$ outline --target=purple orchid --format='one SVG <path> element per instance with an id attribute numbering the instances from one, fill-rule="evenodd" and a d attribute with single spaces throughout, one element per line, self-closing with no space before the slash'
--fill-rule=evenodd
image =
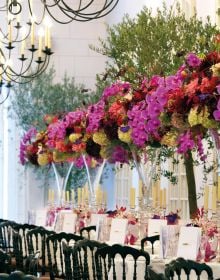
<path id="1" fill-rule="evenodd" d="M 193 149 L 195 147 L 195 143 L 193 139 L 192 138 L 191 132 L 189 130 L 185 132 L 180 135 L 177 141 L 178 142 L 178 146 L 177 153 L 184 154 L 185 154 L 189 151 Z"/>
<path id="2" fill-rule="evenodd" d="M 88 118 L 87 116 L 88 121 L 88 125 L 86 129 L 86 132 L 89 133 L 95 132 L 99 129 L 100 123 L 100 122 L 104 117 L 105 113 L 105 109 L 104 111 L 105 104 L 103 100 L 100 100 L 99 102 L 93 105 L 89 106 L 88 111 Z"/>
<path id="3" fill-rule="evenodd" d="M 189 66 L 193 67 L 194 68 L 200 66 L 201 62 L 201 58 L 200 60 L 194 53 L 189 53 L 186 58 L 186 60 Z"/>
<path id="4" fill-rule="evenodd" d="M 113 96 L 118 95 L 118 94 L 123 96 L 125 94 L 129 91 L 130 87 L 130 83 L 126 82 L 118 81 L 116 83 L 106 88 L 105 89 L 102 95 L 102 100 L 106 101 L 109 97 Z"/>
<path id="5" fill-rule="evenodd" d="M 31 139 L 35 137 L 37 133 L 37 131 L 35 127 L 31 127 L 25 134 L 22 138 L 20 142 L 19 157 L 20 162 L 23 166 L 26 162 L 26 144 L 31 143 Z"/>

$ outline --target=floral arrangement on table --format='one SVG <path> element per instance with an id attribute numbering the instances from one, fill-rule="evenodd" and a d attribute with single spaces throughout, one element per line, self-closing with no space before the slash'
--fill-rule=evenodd
<path id="1" fill-rule="evenodd" d="M 165 219 L 167 220 L 167 224 L 169 225 L 173 225 L 178 224 L 178 222 L 180 218 L 180 210 L 178 209 L 177 208 L 176 212 L 171 211 L 171 213 L 170 211 L 167 215 L 163 216 L 162 214 L 162 216 L 158 214 L 154 214 L 152 218 L 153 219 Z"/>
<path id="2" fill-rule="evenodd" d="M 103 93 L 100 100 L 97 104 L 91 105 L 88 109 L 88 125 L 86 131 L 92 135 L 93 141 L 101 147 L 101 153 L 100 151 L 102 157 L 108 159 L 109 162 L 113 163 L 117 162 L 124 163 L 128 163 L 131 158 L 131 151 L 129 147 L 132 141 L 130 135 L 131 131 L 127 123 L 127 113 L 132 97 L 130 91 L 132 86 L 127 82 L 117 81 L 117 82 L 106 88 Z"/>
<path id="3" fill-rule="evenodd" d="M 43 166 L 51 163 L 68 162 L 74 162 L 75 165 L 80 168 L 84 165 L 81 156 L 83 153 L 87 153 L 86 158 L 88 165 L 92 167 L 96 166 L 97 162 L 102 160 L 99 153 L 94 152 L 95 148 L 89 143 L 91 137 L 83 132 L 85 128 L 84 122 L 86 122 L 86 112 L 79 110 L 75 112 L 70 112 L 60 119 L 54 116 L 46 116 L 44 117 L 47 128 L 43 131 L 39 132 L 32 126 L 22 138 L 20 144 L 20 161 L 23 165 L 27 162 L 37 165 Z"/>
<path id="4" fill-rule="evenodd" d="M 107 211 L 106 213 L 107 213 L 109 218 L 123 218 L 128 219 L 128 224 L 136 225 L 135 224 L 137 223 L 137 219 L 133 214 L 128 211 L 127 211 L 126 207 L 122 207 L 122 206 L 120 207 L 116 206 L 116 209 L 111 211 Z"/>
<path id="5" fill-rule="evenodd" d="M 220 101 L 219 97 L 220 87 L 220 55 L 217 51 L 206 54 L 202 59 L 191 53 L 186 56 L 186 62 L 179 69 L 176 74 L 166 77 L 155 76 L 148 80 L 143 77 L 138 85 L 132 85 L 127 82 L 118 81 L 105 89 L 98 103 L 91 105 L 86 109 L 69 112 L 61 119 L 55 118 L 48 125 L 46 132 L 41 133 L 42 139 L 36 138 L 36 141 L 41 141 L 57 155 L 70 154 L 70 158 L 78 156 L 85 152 L 96 159 L 106 158 L 114 162 L 129 162 L 131 148 L 141 151 L 147 147 L 157 145 L 162 145 L 175 148 L 179 154 L 187 155 L 188 151 L 196 149 L 201 160 L 206 160 L 202 145 L 202 140 L 210 132 L 215 135 L 219 127 L 220 113 Z"/>
<path id="6" fill-rule="evenodd" d="M 105 89 L 99 101 L 85 109 L 79 109 L 74 112 L 69 112 L 61 118 L 52 118 L 44 132 L 38 133 L 34 132 L 34 128 L 26 134 L 21 143 L 21 158 L 23 163 L 27 160 L 36 162 L 36 156 L 38 164 L 50 163 L 54 161 L 73 161 L 79 167 L 83 166 L 82 154 L 87 155 L 87 160 L 91 165 L 106 158 L 110 162 L 133 163 L 135 154 L 137 163 L 143 155 L 145 160 L 150 159 L 152 148 L 161 147 L 162 152 L 158 156 L 159 160 L 175 152 L 187 159 L 192 151 L 196 151 L 200 160 L 205 162 L 207 155 L 204 150 L 202 140 L 212 135 L 216 145 L 220 148 L 218 129 L 220 125 L 220 55 L 218 51 L 214 51 L 200 57 L 192 53 L 188 54 L 184 63 L 175 74 L 166 77 L 160 76 L 154 76 L 148 80 L 145 76 L 139 77 L 139 82 L 134 84 L 124 81 L 117 81 Z"/>
<path id="7" fill-rule="evenodd" d="M 219 72 L 220 62 L 220 56 L 217 51 L 208 54 L 201 59 L 192 53 L 187 55 L 185 64 L 181 66 L 175 75 L 166 77 L 155 76 L 149 81 L 143 80 L 142 84 L 145 88 L 146 93 L 142 100 L 140 101 L 128 111 L 129 123 L 132 131 L 131 136 L 134 143 L 141 148 L 145 146 L 152 145 L 155 141 L 159 144 L 176 148 L 177 153 L 187 156 L 187 152 L 196 149 L 201 160 L 207 159 L 203 152 L 202 139 L 207 136 L 208 131 L 214 132 L 219 127 L 220 113 L 218 107 L 220 106 L 219 97 L 220 71 Z"/>

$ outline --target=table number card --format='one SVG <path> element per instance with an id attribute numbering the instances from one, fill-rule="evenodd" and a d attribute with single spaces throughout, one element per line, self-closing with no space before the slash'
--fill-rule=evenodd
<path id="1" fill-rule="evenodd" d="M 115 218 L 116 219 L 112 219 L 110 234 L 110 238 L 109 243 L 112 244 L 118 243 L 120 244 L 124 244 L 126 236 L 127 231 L 128 221 L 127 219 L 123 219 Z"/>
<path id="2" fill-rule="evenodd" d="M 43 228 L 46 224 L 47 216 L 47 209 L 43 209 L 39 210 L 36 210 L 36 215 L 35 224 L 38 226 L 43 226 Z"/>
<path id="3" fill-rule="evenodd" d="M 68 213 L 72 213 L 72 210 L 68 209 L 64 209 L 66 210 L 60 210 L 57 214 L 57 215 L 54 227 L 54 231 L 58 233 L 63 231 L 63 223 L 64 215 L 62 214 Z"/>
<path id="4" fill-rule="evenodd" d="M 155 219 L 149 219 L 148 224 L 148 234 L 149 238 L 151 236 L 159 235 L 160 233 L 160 231 L 161 227 L 167 225 L 167 220 Z"/>
<path id="5" fill-rule="evenodd" d="M 75 228 L 77 219 L 77 214 L 73 213 L 68 213 L 68 212 L 66 213 L 61 213 L 62 218 L 62 222 L 61 231 L 68 233 L 73 233 L 75 232 Z"/>
<path id="6" fill-rule="evenodd" d="M 187 259 L 196 260 L 197 258 L 199 248 L 200 244 L 201 236 L 201 228 L 197 227 L 183 227 L 185 226 L 181 227 L 180 232 L 178 247 L 177 252 L 177 257 L 183 257 Z"/>

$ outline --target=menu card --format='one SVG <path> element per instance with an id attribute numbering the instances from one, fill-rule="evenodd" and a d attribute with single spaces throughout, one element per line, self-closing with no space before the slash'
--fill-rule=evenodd
<path id="1" fill-rule="evenodd" d="M 109 243 L 112 244 L 118 243 L 119 244 L 124 244 L 127 232 L 128 220 L 126 219 L 114 218 L 116 219 L 112 219 L 110 234 L 110 236 Z"/>
<path id="2" fill-rule="evenodd" d="M 149 238 L 151 236 L 159 235 L 160 234 L 160 230 L 162 226 L 167 225 L 167 220 L 157 219 L 149 219 L 148 222 L 148 234 Z"/>
<path id="3" fill-rule="evenodd" d="M 36 210 L 36 214 L 35 223 L 37 226 L 43 226 L 43 228 L 46 224 L 47 216 L 47 209 L 43 209 L 39 210 Z"/>
<path id="4" fill-rule="evenodd" d="M 73 213 L 64 213 L 60 214 L 62 215 L 62 223 L 61 230 L 64 232 L 69 233 L 73 233 L 75 232 L 75 228 L 77 219 L 77 214 Z"/>
<path id="5" fill-rule="evenodd" d="M 197 227 L 187 227 L 183 226 L 180 230 L 180 234 L 179 239 L 177 253 L 177 257 L 183 257 L 187 259 L 196 260 L 197 258 L 198 253 L 201 239 L 201 228 Z"/>
<path id="6" fill-rule="evenodd" d="M 66 210 L 60 210 L 57 214 L 57 215 L 54 227 L 54 231 L 56 232 L 60 232 L 64 231 L 63 228 L 64 214 L 68 213 L 71 214 L 72 214 L 72 210 L 68 210 L 70 209 Z"/>

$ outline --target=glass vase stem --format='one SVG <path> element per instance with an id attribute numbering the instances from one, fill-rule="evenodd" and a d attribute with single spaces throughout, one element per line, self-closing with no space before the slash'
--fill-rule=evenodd
<path id="1" fill-rule="evenodd" d="M 98 186 L 99 183 L 101 178 L 106 161 L 104 158 L 103 163 L 102 161 L 101 165 L 100 165 L 95 168 L 97 168 L 97 172 L 95 178 L 92 183 L 91 176 L 90 172 L 86 158 L 84 154 L 82 156 L 84 164 L 86 169 L 88 180 L 89 189 L 90 193 L 90 197 L 89 201 L 90 206 L 95 209 L 96 207 L 96 200 L 95 187 Z"/>
<path id="2" fill-rule="evenodd" d="M 152 164 L 145 169 L 145 163 L 140 160 L 138 160 L 137 153 L 133 150 L 131 149 L 132 154 L 136 169 L 138 173 L 139 178 L 142 182 L 142 205 L 143 207 L 147 207 L 149 204 L 150 188 L 152 179 L 155 172 L 156 166 L 156 159 L 157 157 L 156 152 L 157 154 L 156 148 L 152 157 L 153 160 L 150 160 L 151 163 Z"/>
<path id="3" fill-rule="evenodd" d="M 52 165 L 54 172 L 57 186 L 58 194 L 58 206 L 62 206 L 62 201 L 66 198 L 62 196 L 64 195 L 63 194 L 65 193 L 67 184 L 71 171 L 73 167 L 73 162 L 72 162 L 69 167 L 66 175 L 63 179 L 62 177 L 62 182 L 60 182 L 59 175 L 58 171 L 57 170 L 56 166 L 53 162 Z"/>
<path id="4" fill-rule="evenodd" d="M 52 162 L 52 166 L 54 171 L 56 182 L 58 194 L 59 199 L 61 196 L 61 190 L 60 186 L 59 175 L 55 164 L 53 163 L 55 162 Z M 59 202 L 60 204 L 60 201 Z"/>
<path id="5" fill-rule="evenodd" d="M 88 165 L 86 159 L 85 155 L 83 154 L 82 156 L 84 164 L 86 169 L 88 181 L 90 193 L 93 198 L 94 196 L 94 190 L 92 185 L 91 178 Z"/>

